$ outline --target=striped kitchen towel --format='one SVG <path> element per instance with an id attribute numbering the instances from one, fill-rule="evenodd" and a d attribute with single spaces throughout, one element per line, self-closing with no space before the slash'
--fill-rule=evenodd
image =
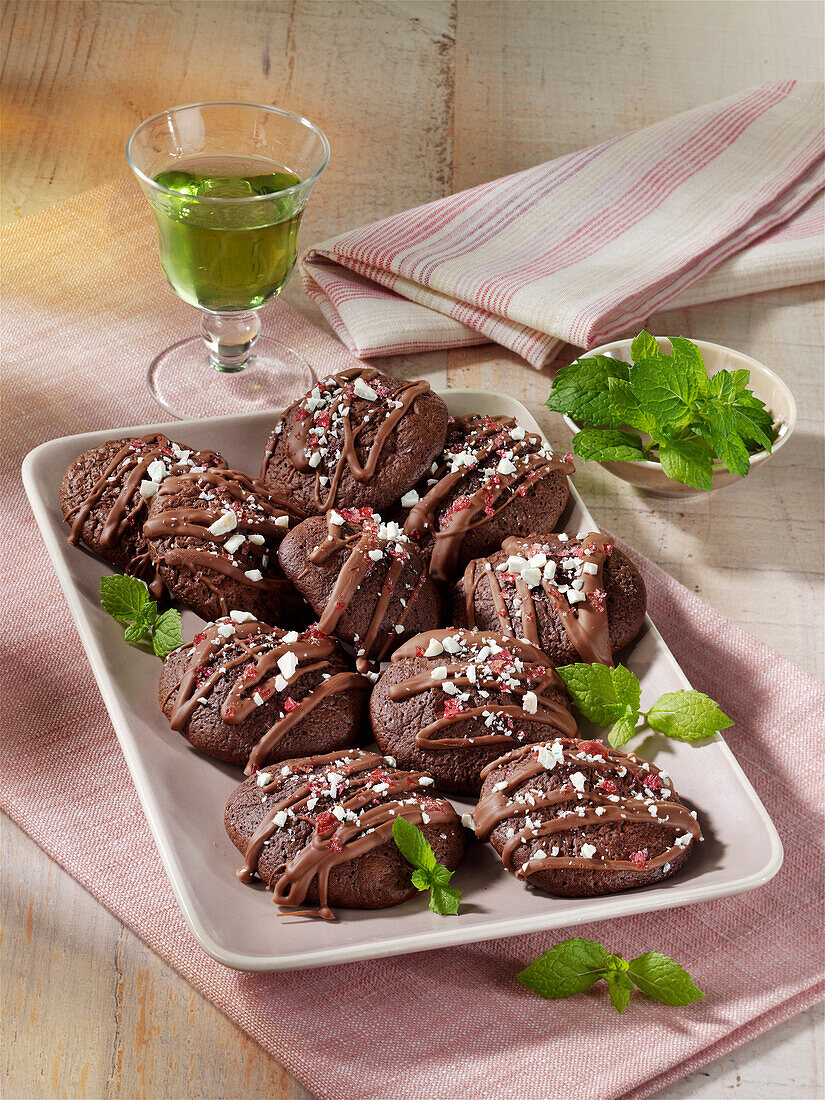
<path id="1" fill-rule="evenodd" d="M 824 168 L 823 85 L 790 80 L 762 85 L 626 135 L 353 230 L 309 250 L 302 259 L 303 284 L 343 342 L 360 358 L 497 342 L 539 368 L 548 363 L 564 341 L 588 349 L 640 326 L 655 311 L 818 280 L 823 272 Z"/>

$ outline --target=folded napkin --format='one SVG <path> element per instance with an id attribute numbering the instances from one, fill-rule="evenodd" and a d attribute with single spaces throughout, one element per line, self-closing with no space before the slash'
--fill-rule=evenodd
<path id="1" fill-rule="evenodd" d="M 609 141 L 353 230 L 307 251 L 301 265 L 304 286 L 342 341 L 360 358 L 495 342 L 513 350 L 537 368 L 546 365 L 565 341 L 589 349 L 637 327 L 661 308 L 696 304 L 820 279 L 823 271 L 823 85 L 789 80 L 760 86 Z"/>
<path id="2" fill-rule="evenodd" d="M 238 974 L 207 958 L 194 942 L 177 907 L 109 721 L 21 486 L 19 464 L 29 448 L 56 435 L 157 420 L 158 412 L 144 387 L 143 371 L 151 352 L 193 330 L 193 311 L 172 296 L 159 276 L 151 224 L 134 189 L 121 184 L 98 188 L 4 231 L 5 444 L 1 468 L 6 520 L 0 579 L 15 625 L 0 635 L 0 666 L 5 683 L 0 803 L 41 846 L 173 967 L 318 1095 L 339 1100 L 418 1100 L 425 1096 L 486 1100 L 646 1096 L 811 1005 L 823 996 L 823 930 L 817 905 L 822 883 L 822 765 L 818 739 L 825 703 L 825 687 L 722 618 L 650 563 L 634 554 L 648 586 L 651 614 L 694 685 L 714 696 L 737 723 L 725 736 L 768 809 L 785 844 L 785 866 L 769 886 L 738 897 L 574 929 L 318 970 L 268 975 Z M 637 997 L 620 1020 L 597 989 L 565 1002 L 544 1002 L 515 983 L 515 972 L 553 943 L 576 933 L 599 939 L 628 956 L 655 948 L 681 960 L 707 995 L 698 1005 L 676 1010 Z M 313 360 L 320 373 L 353 364 L 343 347 L 281 303 L 278 334 Z M 107 323 L 92 323 L 91 300 L 106 312 Z M 128 264 L 128 289 L 119 276 Z"/>

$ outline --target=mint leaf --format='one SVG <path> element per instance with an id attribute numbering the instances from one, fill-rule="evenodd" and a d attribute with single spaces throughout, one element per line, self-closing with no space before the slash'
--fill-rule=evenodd
<path id="1" fill-rule="evenodd" d="M 749 394 L 740 395 L 735 404 L 731 408 L 731 412 L 735 429 L 742 437 L 759 445 L 770 453 L 772 446 L 773 420 L 760 401 Z"/>
<path id="2" fill-rule="evenodd" d="M 646 717 L 648 725 L 653 729 L 671 738 L 686 741 L 698 740 L 711 736 L 733 724 L 732 720 L 724 714 L 715 702 L 703 693 L 693 690 L 681 690 L 662 695 L 650 709 Z"/>
<path id="3" fill-rule="evenodd" d="M 609 954 L 600 943 L 580 938 L 573 938 L 562 942 L 544 953 L 516 976 L 518 981 L 546 999 L 556 999 L 568 997 L 581 992 L 605 975 Z"/>
<path id="4" fill-rule="evenodd" d="M 411 878 L 412 884 L 420 891 L 429 890 L 433 884 L 431 873 L 420 868 L 413 871 Z"/>
<path id="5" fill-rule="evenodd" d="M 712 458 L 710 450 L 706 444 L 700 440 L 683 440 L 672 439 L 659 443 L 659 457 L 663 470 L 669 478 L 702 490 L 710 490 L 712 486 Z"/>
<path id="6" fill-rule="evenodd" d="M 558 371 L 546 404 L 548 408 L 567 415 L 576 421 L 593 426 L 606 425 L 609 421 L 610 400 L 608 388 L 609 377 L 628 379 L 630 368 L 627 364 L 609 357 L 601 355 L 581 358 Z"/>
<path id="7" fill-rule="evenodd" d="M 591 428 L 580 431 L 573 439 L 573 451 L 585 460 L 609 461 L 637 461 L 646 459 L 641 438 L 637 434 L 625 431 Z"/>
<path id="8" fill-rule="evenodd" d="M 180 613 L 175 608 L 170 608 L 156 619 L 152 628 L 152 644 L 154 653 L 159 657 L 164 658 L 183 644 L 182 626 Z"/>
<path id="9" fill-rule="evenodd" d="M 735 417 L 732 411 L 723 407 L 715 399 L 702 409 L 702 419 L 693 424 L 693 431 L 708 443 L 733 474 L 746 477 L 750 469 L 750 455 L 735 426 Z"/>
<path id="10" fill-rule="evenodd" d="M 461 893 L 459 889 L 449 886 L 433 884 L 431 888 L 429 907 L 432 911 L 440 915 L 457 915 L 461 900 Z"/>
<path id="11" fill-rule="evenodd" d="M 141 640 L 148 632 L 150 628 L 150 624 L 146 619 L 139 617 L 136 621 L 128 625 L 124 633 L 124 639 L 128 644 L 133 644 Z"/>
<path id="12" fill-rule="evenodd" d="M 684 427 L 693 418 L 693 406 L 700 393 L 699 385 L 692 369 L 685 369 L 672 357 L 661 355 L 656 358 L 642 359 L 634 364 L 630 372 L 630 386 L 640 405 L 655 417 L 658 424 L 673 429 Z"/>
<path id="13" fill-rule="evenodd" d="M 631 349 L 631 356 L 634 362 L 636 362 L 644 358 L 654 358 L 661 353 L 658 343 L 653 336 L 643 329 L 632 342 Z"/>
<path id="14" fill-rule="evenodd" d="M 696 987 L 688 973 L 674 960 L 657 952 L 649 952 L 638 957 L 629 963 L 629 975 L 637 986 L 650 997 L 665 1004 L 673 1006 L 683 1006 L 701 999 L 705 995 Z"/>
<path id="15" fill-rule="evenodd" d="M 611 408 L 611 415 L 610 426 L 617 428 L 630 427 L 649 433 L 655 426 L 655 418 L 641 408 L 628 381 L 621 379 L 609 378 L 609 389 Z"/>
<path id="16" fill-rule="evenodd" d="M 605 975 L 608 986 L 611 1005 L 621 1014 L 628 1006 L 631 992 L 634 988 L 634 984 L 628 976 L 629 963 L 620 955 L 610 955 L 608 961 L 608 968 Z"/>
<path id="17" fill-rule="evenodd" d="M 690 341 L 683 337 L 675 337 L 670 340 L 675 363 L 689 381 L 697 396 L 707 393 L 709 388 L 709 381 L 706 368 L 699 348 Z"/>
<path id="18" fill-rule="evenodd" d="M 614 748 L 619 748 L 632 739 L 636 732 L 638 715 L 638 710 L 634 713 L 629 707 L 627 713 L 619 718 L 611 728 L 608 734 L 608 744 Z"/>
<path id="19" fill-rule="evenodd" d="M 123 622 L 132 622 L 141 617 L 147 606 L 152 603 L 146 584 L 134 577 L 123 574 L 101 577 L 100 588 L 100 596 L 103 607 L 114 618 Z"/>
<path id="20" fill-rule="evenodd" d="M 458 911 L 461 899 L 460 889 L 449 885 L 453 872 L 443 865 L 437 862 L 432 848 L 419 828 L 401 816 L 395 818 L 392 829 L 392 837 L 405 860 L 415 868 L 411 876 L 411 882 L 420 891 L 430 890 L 429 908 L 440 915 L 455 915 Z"/>
<path id="21" fill-rule="evenodd" d="M 576 663 L 557 667 L 557 672 L 565 684 L 573 702 L 584 717 L 604 727 L 622 719 L 636 718 L 640 709 L 641 687 L 635 675 L 622 665 L 611 667 L 601 664 Z"/>
<path id="22" fill-rule="evenodd" d="M 399 815 L 393 823 L 392 832 L 392 837 L 405 859 L 414 867 L 429 872 L 433 871 L 437 864 L 436 858 L 430 845 L 419 828 Z"/>

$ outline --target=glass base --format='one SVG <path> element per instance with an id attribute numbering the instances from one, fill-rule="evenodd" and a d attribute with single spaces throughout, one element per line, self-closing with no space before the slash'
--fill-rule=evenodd
<path id="1" fill-rule="evenodd" d="M 149 367 L 147 378 L 148 388 L 156 402 L 171 415 L 180 419 L 195 419 L 278 408 L 289 404 L 311 388 L 317 378 L 311 366 L 287 345 L 267 336 L 260 336 L 246 366 L 234 371 L 221 371 L 211 365 L 203 340 L 198 335 L 173 345 L 160 354 Z"/>

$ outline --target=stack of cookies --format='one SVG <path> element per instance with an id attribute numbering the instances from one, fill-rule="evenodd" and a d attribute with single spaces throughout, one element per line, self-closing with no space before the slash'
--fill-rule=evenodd
<path id="1" fill-rule="evenodd" d="M 466 828 L 499 852 L 507 872 L 557 896 L 592 896 L 651 884 L 680 871 L 701 833 L 665 773 L 631 755 L 581 740 L 557 666 L 582 661 L 607 663 L 640 633 L 645 615 L 645 586 L 633 564 L 598 531 L 556 532 L 567 505 L 572 463 L 510 417 L 453 416 L 427 382 L 399 380 L 360 366 L 326 378 L 279 417 L 268 439 L 259 478 L 228 468 L 223 458 L 156 435 L 110 442 L 79 455 L 62 480 L 60 499 L 72 535 L 115 566 L 143 579 L 157 598 L 169 598 L 201 615 L 207 625 L 165 661 L 157 696 L 165 717 L 196 749 L 246 772 L 225 810 L 226 831 L 244 856 L 240 879 L 261 878 L 282 906 L 313 905 L 326 917 L 335 905 L 377 909 L 407 901 L 418 892 L 390 832 L 398 815 L 419 826 L 442 864 L 455 870 L 464 855 Z M 461 817 L 442 793 L 478 798 L 476 810 Z"/>

